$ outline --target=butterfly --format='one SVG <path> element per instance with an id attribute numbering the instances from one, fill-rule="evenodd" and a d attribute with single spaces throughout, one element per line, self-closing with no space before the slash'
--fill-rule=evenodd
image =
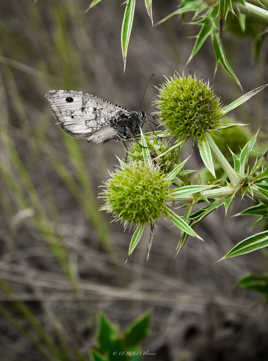
<path id="1" fill-rule="evenodd" d="M 113 139 L 118 139 L 125 140 L 137 136 L 145 122 L 146 118 L 145 112 L 129 111 L 123 107 L 113 104 L 96 96 L 81 91 L 67 90 L 51 90 L 44 94 L 50 105 L 50 107 L 57 121 L 57 124 L 61 126 L 64 131 L 75 137 L 84 138 L 95 143 L 101 143 Z"/>

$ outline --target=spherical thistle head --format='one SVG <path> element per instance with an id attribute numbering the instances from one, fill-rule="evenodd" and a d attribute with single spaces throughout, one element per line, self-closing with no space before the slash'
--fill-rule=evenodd
<path id="1" fill-rule="evenodd" d="M 145 136 L 147 145 L 150 151 L 150 155 L 153 160 L 154 165 L 159 167 L 159 170 L 163 173 L 168 173 L 178 164 L 180 157 L 180 153 L 181 149 L 178 147 L 170 151 L 164 155 L 154 160 L 157 156 L 167 151 L 171 146 L 167 141 L 163 139 L 156 136 Z M 141 144 L 137 142 L 133 142 L 128 152 L 129 159 L 133 161 L 144 161 L 143 154 L 143 148 Z"/>
<path id="2" fill-rule="evenodd" d="M 219 99 L 213 92 L 208 85 L 192 76 L 183 76 L 179 78 L 175 76 L 167 80 L 160 88 L 158 98 L 156 102 L 159 112 L 159 117 L 172 136 L 177 137 L 185 141 L 192 136 L 194 140 L 202 139 L 207 131 L 217 128 L 220 119 L 223 115 Z"/>
<path id="3" fill-rule="evenodd" d="M 105 200 L 104 210 L 114 214 L 116 220 L 121 220 L 125 225 L 141 225 L 149 223 L 154 223 L 159 217 L 167 215 L 166 205 L 169 195 L 169 191 L 170 181 L 156 168 L 147 167 L 143 162 L 131 162 L 120 167 L 121 168 L 111 175 L 111 177 L 106 184 L 102 196 Z"/>

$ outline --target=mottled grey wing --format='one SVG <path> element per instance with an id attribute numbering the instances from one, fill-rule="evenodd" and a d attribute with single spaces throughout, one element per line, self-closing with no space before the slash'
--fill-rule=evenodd
<path id="1" fill-rule="evenodd" d="M 102 99 L 90 94 L 81 92 L 83 91 L 49 90 L 45 96 L 49 102 L 51 109 L 55 116 L 59 125 L 67 132 L 76 137 L 83 137 L 90 141 L 97 143 L 100 143 L 113 138 L 117 135 L 117 131 L 110 126 L 110 119 L 117 115 L 120 112 L 126 112 L 123 108 L 114 105 Z"/>

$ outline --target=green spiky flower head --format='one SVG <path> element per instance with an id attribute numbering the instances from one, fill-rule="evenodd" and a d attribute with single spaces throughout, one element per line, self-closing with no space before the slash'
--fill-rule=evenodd
<path id="1" fill-rule="evenodd" d="M 114 214 L 115 218 L 122 221 L 126 225 L 143 225 L 149 223 L 154 223 L 159 217 L 167 215 L 166 202 L 169 196 L 169 190 L 170 182 L 158 168 L 145 166 L 144 162 L 131 162 L 127 164 L 121 162 L 121 167 L 113 174 L 106 184 L 102 196 L 105 200 L 104 210 Z"/>
<path id="2" fill-rule="evenodd" d="M 175 76 L 166 80 L 166 81 L 159 90 L 158 98 L 156 102 L 159 112 L 159 117 L 172 136 L 177 137 L 186 141 L 188 138 L 193 137 L 194 140 L 198 140 L 202 139 L 207 131 L 217 128 L 219 120 L 222 116 L 222 112 L 219 99 L 215 95 L 208 85 L 194 77 L 190 76 L 185 76 L 179 77 Z"/>
<path id="3" fill-rule="evenodd" d="M 181 147 L 177 147 L 169 151 L 171 146 L 167 141 L 160 138 L 156 136 L 150 137 L 145 135 L 147 145 L 150 151 L 151 157 L 153 159 L 154 165 L 158 166 L 160 171 L 167 174 L 179 163 Z M 143 152 L 143 148 L 139 142 L 133 142 L 129 150 L 128 155 L 130 160 L 135 161 L 144 161 Z M 164 155 L 158 158 L 156 157 L 164 153 Z"/>

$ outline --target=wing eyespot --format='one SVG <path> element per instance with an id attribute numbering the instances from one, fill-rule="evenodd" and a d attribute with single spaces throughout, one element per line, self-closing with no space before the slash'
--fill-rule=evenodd
<path id="1" fill-rule="evenodd" d="M 71 97 L 68 97 L 64 100 L 66 100 L 66 102 L 70 103 L 74 101 L 75 100 Z"/>

